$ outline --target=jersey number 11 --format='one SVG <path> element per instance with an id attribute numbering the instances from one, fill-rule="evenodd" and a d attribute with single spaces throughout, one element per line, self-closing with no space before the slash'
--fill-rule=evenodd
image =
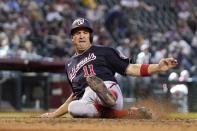
<path id="1" fill-rule="evenodd" d="M 94 71 L 93 66 L 92 64 L 88 65 L 83 67 L 84 73 L 84 77 L 88 77 L 95 76 L 96 75 Z"/>

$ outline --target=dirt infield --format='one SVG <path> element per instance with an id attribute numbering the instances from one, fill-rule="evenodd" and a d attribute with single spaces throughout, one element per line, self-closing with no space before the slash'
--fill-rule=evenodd
<path id="1" fill-rule="evenodd" d="M 176 114 L 172 116 L 171 113 L 174 110 L 166 103 L 156 103 L 152 100 L 148 100 L 141 103 L 136 104 L 136 106 L 143 106 L 147 107 L 152 110 L 157 117 L 153 120 L 133 119 L 103 119 L 77 118 L 73 118 L 67 114 L 63 117 L 59 118 L 36 118 L 44 112 L 0 112 L 0 131 L 197 131 L 197 113 Z"/>
<path id="2" fill-rule="evenodd" d="M 26 118 L 28 117 L 21 118 L 1 117 L 0 120 L 0 131 L 197 131 L 197 119 L 181 119 L 149 120 L 143 120 L 123 119 L 100 119 L 68 118 L 57 118 L 53 119 L 45 118 Z"/>

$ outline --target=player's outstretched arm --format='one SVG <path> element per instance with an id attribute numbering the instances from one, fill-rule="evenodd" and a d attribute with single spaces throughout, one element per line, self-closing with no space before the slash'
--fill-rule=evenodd
<path id="1" fill-rule="evenodd" d="M 75 98 L 75 97 L 72 93 L 69 98 L 64 102 L 66 103 L 63 104 L 57 109 L 53 112 L 45 113 L 40 116 L 43 117 L 54 118 L 59 117 L 63 115 L 68 112 L 68 106 L 72 100 L 73 101 Z"/>
<path id="2" fill-rule="evenodd" d="M 172 58 L 163 58 L 163 60 L 162 58 L 158 64 L 129 64 L 129 66 L 127 68 L 126 73 L 127 75 L 136 76 L 146 76 L 160 72 L 163 72 L 175 67 L 178 64 L 176 59 Z"/>

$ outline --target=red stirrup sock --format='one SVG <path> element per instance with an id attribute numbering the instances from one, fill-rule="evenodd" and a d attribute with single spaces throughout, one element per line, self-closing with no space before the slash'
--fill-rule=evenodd
<path id="1" fill-rule="evenodd" d="M 110 113 L 108 114 L 110 118 L 120 118 L 128 116 L 129 112 L 128 109 L 118 110 L 112 109 L 108 112 Z"/>
<path id="2" fill-rule="evenodd" d="M 94 104 L 94 105 L 98 111 L 99 113 L 100 111 L 100 117 L 103 118 L 120 118 L 125 117 L 129 115 L 129 110 L 127 109 L 120 110 L 112 109 L 108 108 L 98 104 Z"/>

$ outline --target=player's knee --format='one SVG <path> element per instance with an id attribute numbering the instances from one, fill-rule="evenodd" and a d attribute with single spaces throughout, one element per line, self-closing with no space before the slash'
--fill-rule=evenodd
<path id="1" fill-rule="evenodd" d="M 79 109 L 77 107 L 77 102 L 76 101 L 72 101 L 68 106 L 68 111 L 72 116 L 76 116 L 75 115 L 79 114 Z"/>
<path id="2" fill-rule="evenodd" d="M 98 116 L 98 113 L 96 109 L 95 109 L 90 105 L 88 105 L 84 103 L 82 103 L 78 101 L 74 101 L 70 103 L 68 107 L 68 112 L 74 117 L 94 117 Z"/>

